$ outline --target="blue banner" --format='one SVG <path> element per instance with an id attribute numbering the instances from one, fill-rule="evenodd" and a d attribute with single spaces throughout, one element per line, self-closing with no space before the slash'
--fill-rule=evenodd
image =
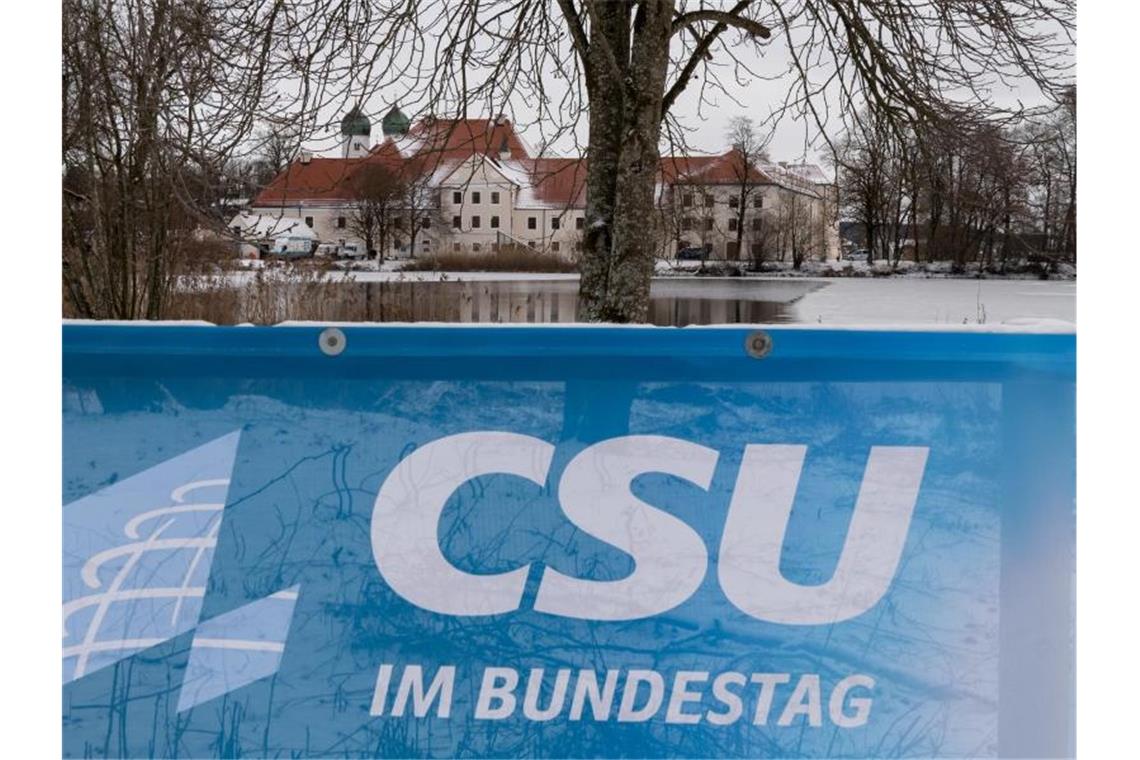
<path id="1" fill-rule="evenodd" d="M 225 327 L 70 324 L 64 327 L 63 733 L 65 755 L 89 757 L 521 757 L 902 757 L 1065 756 L 1074 753 L 1074 336 L 1070 334 L 560 327 Z"/>

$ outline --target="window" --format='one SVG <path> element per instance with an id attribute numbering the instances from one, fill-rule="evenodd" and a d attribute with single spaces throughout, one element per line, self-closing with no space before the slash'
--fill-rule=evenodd
<path id="1" fill-rule="evenodd" d="M 763 225 L 763 221 L 761 217 L 757 216 L 752 219 L 752 229 L 755 231 L 760 231 Z"/>
<path id="2" fill-rule="evenodd" d="M 481 217 L 477 215 L 471 217 L 471 229 L 477 229 L 481 227 Z"/>
<path id="3" fill-rule="evenodd" d="M 728 220 L 728 231 L 736 231 L 738 226 L 738 221 L 735 217 Z"/>
<path id="4" fill-rule="evenodd" d="M 453 194 L 453 204 L 462 204 L 463 198 L 461 191 L 454 191 Z"/>
<path id="5" fill-rule="evenodd" d="M 584 229 L 585 223 L 584 225 L 585 220 L 583 216 L 580 216 L 575 219 L 575 225 L 576 229 L 580 230 Z"/>
<path id="6" fill-rule="evenodd" d="M 312 216 L 306 216 L 305 219 L 305 223 L 308 227 L 312 228 L 314 225 L 314 220 Z"/>
<path id="7" fill-rule="evenodd" d="M 528 247 L 532 249 L 536 248 L 536 245 L 534 241 L 530 241 L 529 243 L 528 241 Z"/>
<path id="8" fill-rule="evenodd" d="M 682 207 L 691 207 L 693 204 L 693 197 L 692 193 L 682 193 Z"/>
<path id="9" fill-rule="evenodd" d="M 537 229 L 537 218 L 533 216 L 528 217 L 527 225 L 528 229 L 532 230 Z"/>
<path id="10" fill-rule="evenodd" d="M 557 241 L 555 241 L 551 243 L 551 250 L 554 252 L 559 252 L 560 248 L 560 243 Z"/>
<path id="11" fill-rule="evenodd" d="M 346 217 L 341 216 L 337 218 L 337 227 L 342 229 L 346 227 Z"/>
<path id="12" fill-rule="evenodd" d="M 713 195 L 709 194 L 704 194 L 704 203 L 705 207 L 709 208 L 713 207 L 715 202 Z"/>
<path id="13" fill-rule="evenodd" d="M 431 221 L 430 217 L 424 217 L 421 221 L 421 229 L 430 229 L 431 225 Z"/>
<path id="14" fill-rule="evenodd" d="M 553 230 L 557 230 L 560 229 L 560 217 L 555 217 L 551 219 L 551 221 Z"/>
<path id="15" fill-rule="evenodd" d="M 403 230 L 403 217 L 395 217 L 393 227 L 397 230 Z"/>
<path id="16" fill-rule="evenodd" d="M 481 251 L 481 244 L 479 243 L 473 243 L 472 246 L 472 250 L 473 252 L 477 252 Z"/>
<path id="17" fill-rule="evenodd" d="M 481 201 L 481 193 L 477 191 L 472 191 L 472 204 L 479 204 Z"/>
<path id="18" fill-rule="evenodd" d="M 420 243 L 421 249 L 426 249 L 424 250 L 430 249 L 431 244 L 431 240 L 428 238 L 422 238 Z"/>
<path id="19" fill-rule="evenodd" d="M 461 250 L 461 247 L 459 242 L 453 242 L 453 251 L 457 252 Z"/>
<path id="20" fill-rule="evenodd" d="M 461 216 L 453 216 L 452 225 L 453 229 L 457 230 L 461 230 Z"/>
<path id="21" fill-rule="evenodd" d="M 729 199 L 729 204 L 730 208 L 737 208 L 739 205 L 740 199 L 738 195 L 730 195 L 728 201 Z"/>
<path id="22" fill-rule="evenodd" d="M 711 218 L 705 218 L 704 221 L 704 231 L 712 231 L 714 224 L 714 220 Z"/>
<path id="23" fill-rule="evenodd" d="M 681 229 L 687 231 L 692 229 L 692 224 L 693 220 L 689 217 L 684 217 L 681 221 Z"/>
<path id="24" fill-rule="evenodd" d="M 499 228 L 500 222 L 500 216 L 494 215 L 490 217 L 490 227 L 495 229 Z"/>
<path id="25" fill-rule="evenodd" d="M 493 191 L 491 194 L 491 204 L 500 204 L 500 193 L 497 191 Z"/>
<path id="26" fill-rule="evenodd" d="M 763 207 L 763 199 L 762 195 L 758 193 L 754 196 L 753 201 L 753 207 L 759 209 Z"/>

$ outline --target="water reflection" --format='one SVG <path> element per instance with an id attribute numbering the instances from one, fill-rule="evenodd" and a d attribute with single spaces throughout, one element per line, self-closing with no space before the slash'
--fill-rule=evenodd
<path id="1" fill-rule="evenodd" d="M 342 289 L 354 291 L 344 302 L 358 304 L 348 319 L 364 321 L 439 321 L 473 323 L 567 323 L 575 321 L 578 297 L 577 280 L 552 280 L 452 282 L 360 282 L 340 285 Z M 822 283 L 799 281 L 746 281 L 679 278 L 653 281 L 651 289 L 650 322 L 655 325 L 678 326 L 697 324 L 774 323 L 795 321 L 792 303 L 807 293 L 820 287 Z"/>

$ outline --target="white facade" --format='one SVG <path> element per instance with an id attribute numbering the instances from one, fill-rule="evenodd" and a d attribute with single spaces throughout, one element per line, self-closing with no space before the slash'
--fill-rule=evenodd
<path id="1" fill-rule="evenodd" d="M 435 158 L 430 176 L 423 176 L 415 226 L 409 209 L 392 222 L 380 255 L 385 258 L 419 256 L 441 252 L 487 253 L 500 244 L 518 244 L 568 258 L 580 249 L 585 226 L 585 165 L 566 159 L 519 158 L 528 152 L 507 121 L 478 119 L 484 144 L 454 147 L 449 144 Z M 714 172 L 705 178 L 679 175 L 659 185 L 660 219 L 646 219 L 646 234 L 656 236 L 662 256 L 672 256 L 682 247 L 707 246 L 714 258 L 749 259 L 758 240 L 768 245 L 775 229 L 782 231 L 774 258 L 790 246 L 812 258 L 838 258 L 838 231 L 833 186 L 816 166 L 765 165 L 757 172 L 765 178 L 753 186 L 747 202 L 760 204 L 747 210 L 740 250 L 735 250 L 737 213 L 730 200 L 740 189 Z M 263 216 L 295 219 L 311 228 L 321 244 L 365 243 L 354 231 L 353 219 L 357 206 L 346 192 L 327 193 L 329 182 L 308 193 L 303 182 L 286 183 L 274 193 L 268 192 L 254 202 L 250 212 Z M 369 149 L 366 136 L 346 134 L 341 148 L 345 161 L 339 177 L 368 162 L 410 162 L 421 158 L 427 132 L 414 130 Z M 679 158 L 723 173 L 731 152 L 720 157 Z M 296 169 L 299 178 L 317 160 L 333 163 L 332 159 L 311 159 L 290 167 L 282 177 Z M 574 176 L 550 177 L 569 168 Z M 513 154 L 509 148 L 508 138 L 516 143 Z M 410 236 L 416 226 L 414 246 Z"/>

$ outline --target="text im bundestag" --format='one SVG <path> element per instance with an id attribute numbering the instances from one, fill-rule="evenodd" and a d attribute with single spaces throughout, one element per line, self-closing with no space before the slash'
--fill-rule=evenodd
<path id="1" fill-rule="evenodd" d="M 508 667 L 486 667 L 482 671 L 473 717 L 477 720 L 503 720 L 517 717 L 540 722 L 558 719 L 629 722 L 663 721 L 672 724 L 708 724 L 720 727 L 746 720 L 757 726 L 823 726 L 825 721 L 838 728 L 855 728 L 866 724 L 870 714 L 875 680 L 867 674 L 852 674 L 827 686 L 818 674 L 677 671 L 669 675 L 646 669 L 595 671 L 591 669 L 557 669 L 548 674 L 540 668 L 523 671 Z M 370 713 L 374 716 L 451 718 L 458 668 L 453 665 L 440 666 L 427 678 L 423 666 L 383 664 L 379 670 Z"/>

